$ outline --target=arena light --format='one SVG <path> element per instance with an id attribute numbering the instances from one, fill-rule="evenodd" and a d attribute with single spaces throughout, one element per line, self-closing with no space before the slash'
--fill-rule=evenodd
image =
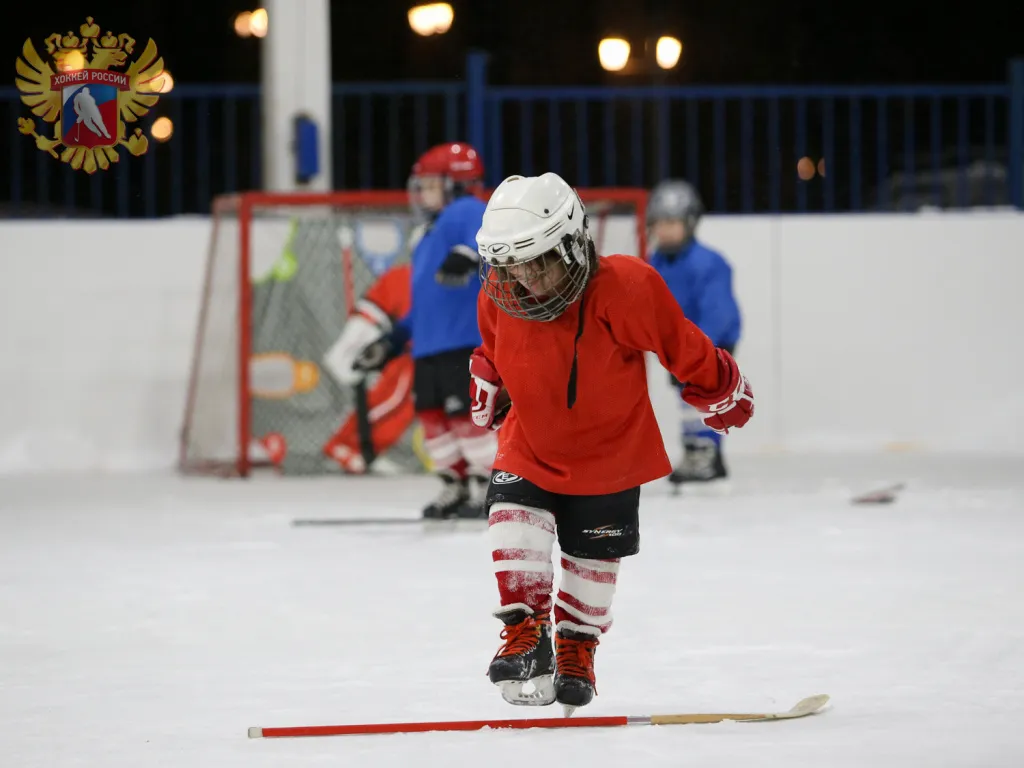
<path id="1" fill-rule="evenodd" d="M 807 181 L 813 178 L 815 174 L 815 163 L 808 157 L 802 157 L 797 164 L 797 173 L 799 178 L 804 181 Z"/>
<path id="2" fill-rule="evenodd" d="M 605 38 L 600 41 L 598 48 L 599 61 L 603 69 L 614 72 L 624 69 L 629 60 L 630 52 L 630 45 L 626 40 L 619 38 Z"/>
<path id="3" fill-rule="evenodd" d="M 154 139 L 159 142 L 166 142 L 172 137 L 174 128 L 173 123 L 168 117 L 159 117 L 153 123 L 151 127 L 150 132 Z"/>
<path id="4" fill-rule="evenodd" d="M 825 177 L 826 173 L 826 168 L 825 159 L 821 158 L 818 162 L 817 167 L 817 172 L 820 177 Z"/>
<path id="5" fill-rule="evenodd" d="M 64 72 L 81 70 L 85 68 L 86 61 L 84 55 L 81 51 L 72 49 L 57 60 L 57 64 L 58 70 Z"/>
<path id="6" fill-rule="evenodd" d="M 656 61 L 659 67 L 666 70 L 674 68 L 678 64 L 682 51 L 682 43 L 676 38 L 669 36 L 662 36 L 657 40 L 656 47 Z"/>
<path id="7" fill-rule="evenodd" d="M 258 8 L 251 13 L 249 25 L 250 31 L 252 35 L 258 38 L 264 38 L 267 34 L 269 26 L 269 21 L 267 9 L 262 8 Z"/>
<path id="8" fill-rule="evenodd" d="M 408 11 L 408 18 L 411 29 L 418 35 L 427 36 L 446 33 L 453 23 L 454 13 L 452 6 L 447 3 L 433 3 L 415 6 Z"/>
<path id="9" fill-rule="evenodd" d="M 164 70 L 155 80 L 153 88 L 154 91 L 160 93 L 168 93 L 174 88 L 174 81 L 170 71 Z"/>
<path id="10" fill-rule="evenodd" d="M 234 23 L 234 30 L 239 37 L 246 38 L 250 37 L 252 35 L 251 28 L 251 21 L 252 13 L 249 11 L 240 12 L 235 18 Z"/>

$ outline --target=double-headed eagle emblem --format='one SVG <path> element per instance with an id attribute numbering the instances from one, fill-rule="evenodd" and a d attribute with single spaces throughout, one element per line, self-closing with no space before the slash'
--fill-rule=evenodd
<path id="1" fill-rule="evenodd" d="M 118 147 L 124 145 L 133 156 L 140 156 L 148 150 L 148 140 L 138 126 L 127 136 L 126 124 L 134 124 L 156 104 L 164 83 L 164 65 L 151 38 L 140 56 L 129 64 L 129 56 L 135 53 L 136 41 L 127 34 L 115 35 L 109 31 L 104 35 L 90 16 L 77 35 L 55 33 L 44 40 L 52 65 L 37 52 L 31 40 L 26 40 L 16 64 L 16 85 L 23 101 L 35 116 L 54 126 L 52 138 L 36 132 L 36 122 L 29 118 L 18 118 L 18 131 L 35 139 L 36 147 L 78 170 L 91 174 L 98 169 L 106 170 L 119 160 Z"/>

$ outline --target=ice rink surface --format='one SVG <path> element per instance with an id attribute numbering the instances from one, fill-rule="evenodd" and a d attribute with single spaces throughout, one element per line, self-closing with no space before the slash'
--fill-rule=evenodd
<path id="1" fill-rule="evenodd" d="M 639 766 L 1020 767 L 1024 761 L 1024 458 L 898 455 L 735 457 L 732 495 L 713 498 L 671 498 L 661 481 L 644 490 L 641 554 L 623 563 L 612 628 L 597 653 L 598 697 L 581 715 L 787 709 L 805 695 L 829 693 L 833 704 L 820 715 L 790 722 L 263 740 L 247 739 L 247 727 L 558 715 L 555 707 L 529 711 L 506 705 L 484 675 L 499 643 L 495 588 L 484 528 L 428 532 L 420 527 L 294 528 L 292 518 L 414 514 L 436 487 L 430 478 L 207 480 L 161 475 L 0 477 L 0 765 L 11 768 L 278 768 L 372 766 Z M 853 507 L 850 494 L 901 480 L 908 486 L 896 504 Z"/>

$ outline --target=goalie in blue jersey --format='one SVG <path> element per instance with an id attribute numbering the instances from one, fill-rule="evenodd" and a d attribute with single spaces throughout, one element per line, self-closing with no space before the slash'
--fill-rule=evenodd
<path id="1" fill-rule="evenodd" d="M 667 180 L 653 189 L 647 204 L 647 224 L 653 249 L 650 263 L 662 276 L 686 315 L 718 346 L 733 354 L 741 333 L 741 316 L 733 290 L 732 267 L 721 254 L 696 239 L 696 229 L 704 210 L 702 202 L 694 187 L 685 181 Z M 706 427 L 697 412 L 684 404 L 681 430 L 683 457 L 668 479 L 673 485 L 713 483 L 729 476 L 722 452 L 722 436 Z M 681 386 L 673 377 L 673 385 Z"/>
<path id="2" fill-rule="evenodd" d="M 477 151 L 466 143 L 448 143 L 431 148 L 414 164 L 409 182 L 410 205 L 426 223 L 426 230 L 412 254 L 411 310 L 389 333 L 364 349 L 356 364 L 362 371 L 378 370 L 410 343 L 415 372 L 413 388 L 416 414 L 423 427 L 425 447 L 434 469 L 444 483 L 440 495 L 422 511 L 425 518 L 486 517 L 483 500 L 497 446 L 495 432 L 475 426 L 470 417 L 470 355 L 481 342 L 477 318 L 477 299 L 480 288 L 476 235 L 481 226 L 485 203 L 476 196 L 483 186 L 483 164 Z"/>

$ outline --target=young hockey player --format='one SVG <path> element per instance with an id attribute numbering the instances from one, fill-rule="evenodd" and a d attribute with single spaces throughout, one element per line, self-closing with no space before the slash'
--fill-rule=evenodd
<path id="1" fill-rule="evenodd" d="M 550 172 L 538 177 L 510 176 L 493 192 L 476 239 L 483 262 L 478 316 L 483 341 L 470 360 L 473 419 L 478 426 L 501 431 L 487 498 L 490 544 L 501 604 L 494 615 L 504 623 L 503 645 L 490 664 L 488 675 L 512 704 L 563 704 L 567 713 L 590 702 L 595 692 L 594 655 L 600 637 L 612 625 L 611 608 L 621 559 L 639 551 L 638 510 L 641 484 L 667 475 L 671 469 L 648 393 L 644 354 L 650 350 L 685 385 L 681 397 L 704 414 L 704 424 L 718 432 L 743 426 L 754 413 L 752 390 L 728 352 L 717 348 L 684 314 L 660 275 L 641 258 L 623 255 L 597 256 L 589 230 L 589 221 L 579 196 L 560 176 Z M 556 537 L 561 551 L 561 580 L 554 601 L 552 553 Z"/>
<path id="2" fill-rule="evenodd" d="M 393 332 L 367 347 L 356 366 L 364 370 L 374 370 L 402 350 L 411 337 L 414 366 L 414 398 L 416 414 L 423 427 L 425 448 L 443 484 L 441 494 L 422 511 L 425 518 L 485 515 L 484 504 L 471 498 L 471 478 L 484 490 L 496 450 L 495 435 L 474 425 L 470 417 L 468 359 L 481 339 L 477 322 L 477 299 L 480 289 L 475 236 L 480 227 L 485 204 L 473 194 L 482 189 L 483 165 L 475 148 L 463 143 L 450 143 L 431 148 L 414 164 L 409 184 L 411 206 L 428 219 L 427 230 L 412 253 L 412 305 L 409 314 L 396 324 Z"/>
<path id="3" fill-rule="evenodd" d="M 697 191 L 685 181 L 669 180 L 658 185 L 652 192 L 647 205 L 647 223 L 653 247 L 650 263 L 662 276 L 686 316 L 702 330 L 716 346 L 733 354 L 741 332 L 741 317 L 733 291 L 731 267 L 724 257 L 696 239 L 696 229 L 704 210 Z M 668 479 L 676 487 L 689 483 L 711 483 L 726 479 L 728 474 L 722 451 L 722 436 L 704 424 L 698 412 L 683 401 L 681 427 L 683 454 L 681 460 Z M 682 387 L 677 377 L 672 376 L 673 386 Z"/>
<path id="4" fill-rule="evenodd" d="M 367 344 L 390 332 L 395 322 L 407 315 L 411 302 L 410 292 L 411 268 L 407 263 L 387 269 L 357 302 L 338 339 L 324 356 L 324 365 L 342 385 L 354 386 L 366 380 L 366 372 L 355 369 L 356 360 Z M 367 395 L 368 415 L 374 457 L 379 456 L 391 448 L 405 433 L 415 417 L 412 398 L 413 362 L 407 350 L 402 351 L 385 365 Z M 361 449 L 357 414 L 353 412 L 323 447 L 323 452 L 350 474 L 362 474 L 369 470 Z"/>

